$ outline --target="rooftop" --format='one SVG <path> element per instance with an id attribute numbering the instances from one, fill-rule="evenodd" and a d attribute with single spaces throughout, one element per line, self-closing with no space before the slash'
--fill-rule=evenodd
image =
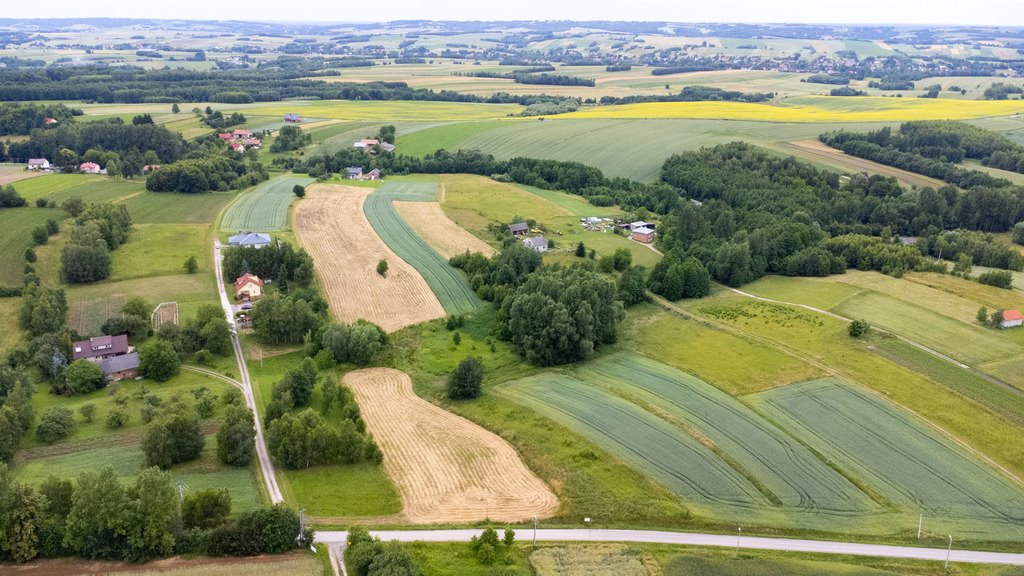
<path id="1" fill-rule="evenodd" d="M 139 368 L 140 364 L 140 359 L 137 352 L 132 352 L 126 354 L 115 356 L 102 360 L 99 365 L 105 374 L 109 375 L 118 372 Z"/>

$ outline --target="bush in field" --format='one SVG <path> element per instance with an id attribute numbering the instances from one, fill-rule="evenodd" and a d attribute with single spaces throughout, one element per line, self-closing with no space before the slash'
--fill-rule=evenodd
<path id="1" fill-rule="evenodd" d="M 179 463 L 195 460 L 201 453 L 204 443 L 204 439 L 196 412 L 187 410 L 178 410 L 151 424 L 144 435 L 142 442 L 142 447 L 148 466 L 156 466 L 165 469 Z"/>
<path id="2" fill-rule="evenodd" d="M 72 434 L 74 427 L 74 419 L 71 410 L 63 407 L 55 406 L 47 409 L 43 412 L 37 430 L 37 436 L 41 442 L 48 444 L 67 438 Z"/>
<path id="3" fill-rule="evenodd" d="M 381 276 L 386 276 L 388 269 L 388 263 L 385 259 L 381 259 L 378 263 L 376 269 L 377 273 Z"/>
<path id="4" fill-rule="evenodd" d="M 993 270 L 979 274 L 977 279 L 978 283 L 994 286 L 1008 290 L 1012 288 L 1013 277 L 1011 271 L 999 270 L 1001 271 Z"/>
<path id="5" fill-rule="evenodd" d="M 476 357 L 470 356 L 462 360 L 454 371 L 449 375 L 447 383 L 447 395 L 449 399 L 457 400 L 477 398 L 480 394 L 484 371 L 482 363 Z"/>
<path id="6" fill-rule="evenodd" d="M 858 338 L 868 333 L 870 329 L 870 324 L 864 320 L 857 319 L 851 322 L 848 328 L 848 332 L 851 337 Z"/>
<path id="7" fill-rule="evenodd" d="M 187 528 L 199 528 L 208 529 L 222 524 L 227 521 L 231 511 L 231 497 L 227 490 L 219 490 L 207 489 L 185 496 L 181 508 L 181 516 L 183 525 Z"/>
<path id="8" fill-rule="evenodd" d="M 83 418 L 85 422 L 89 423 L 93 422 L 95 416 L 96 410 L 95 404 L 89 403 L 82 405 L 79 409 L 79 413 Z"/>

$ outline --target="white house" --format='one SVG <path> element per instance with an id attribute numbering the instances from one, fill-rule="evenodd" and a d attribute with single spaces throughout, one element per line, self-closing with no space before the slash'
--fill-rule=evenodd
<path id="1" fill-rule="evenodd" d="M 50 164 L 48 160 L 44 158 L 39 158 L 35 159 L 28 159 L 27 166 L 29 170 L 47 170 L 50 168 Z"/>
<path id="2" fill-rule="evenodd" d="M 238 234 L 229 237 L 229 246 L 252 247 L 259 248 L 271 244 L 271 238 L 270 234 L 238 231 Z"/>
<path id="3" fill-rule="evenodd" d="M 528 248 L 540 253 L 548 251 L 548 240 L 540 236 L 530 237 L 523 239 L 523 244 Z"/>
<path id="4" fill-rule="evenodd" d="M 1015 309 L 1003 310 L 1003 319 L 1000 325 L 1001 328 L 1020 327 L 1024 322 L 1024 314 L 1019 310 Z"/>

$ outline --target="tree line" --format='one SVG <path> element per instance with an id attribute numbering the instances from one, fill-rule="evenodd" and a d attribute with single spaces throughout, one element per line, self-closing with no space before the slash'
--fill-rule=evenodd
<path id="1" fill-rule="evenodd" d="M 75 116 L 79 116 L 83 114 L 82 110 L 70 108 L 62 104 L 43 104 L 12 102 L 0 103 L 0 136 L 17 135 L 29 135 L 33 130 L 49 126 L 46 122 L 48 118 L 56 120 L 58 125 L 71 122 Z"/>

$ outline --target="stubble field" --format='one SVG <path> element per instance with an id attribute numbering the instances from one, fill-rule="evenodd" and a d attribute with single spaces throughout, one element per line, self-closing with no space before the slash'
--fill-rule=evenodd
<path id="1" fill-rule="evenodd" d="M 297 204 L 294 217 L 297 236 L 302 246 L 312 255 L 320 283 L 336 319 L 347 322 L 363 319 L 373 322 L 390 332 L 404 327 L 444 316 L 445 310 L 426 282 L 415 269 L 396 255 L 378 236 L 364 214 L 363 204 L 373 189 L 347 186 L 321 184 L 310 188 L 305 199 Z M 388 270 L 385 276 L 378 274 L 375 267 L 382 258 L 388 262 Z"/>
<path id="2" fill-rule="evenodd" d="M 467 420 L 419 398 L 413 391 L 411 379 L 403 372 L 386 368 L 372 368 L 347 373 L 342 380 L 354 392 L 369 429 L 380 444 L 385 456 L 384 466 L 402 495 L 404 516 L 411 523 L 467 523 L 488 520 L 511 522 L 550 517 L 558 508 L 558 500 L 546 484 L 524 465 L 513 448 L 500 437 Z"/>

